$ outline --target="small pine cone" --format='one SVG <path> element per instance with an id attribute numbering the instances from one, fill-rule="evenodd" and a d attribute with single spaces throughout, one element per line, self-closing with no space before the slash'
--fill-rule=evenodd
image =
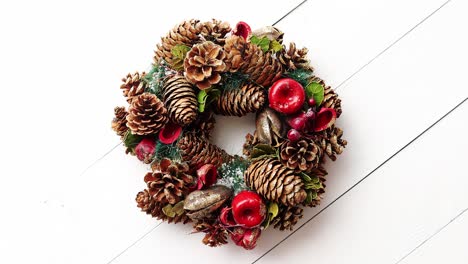
<path id="1" fill-rule="evenodd" d="M 302 203 L 306 199 L 307 195 L 304 189 L 304 184 L 300 176 L 296 175 L 294 171 L 281 164 L 276 158 L 265 158 L 252 162 L 247 169 L 244 175 L 245 182 L 247 186 L 261 195 L 268 201 L 275 201 L 287 206 L 295 206 Z"/>
<path id="2" fill-rule="evenodd" d="M 189 166 L 185 163 L 173 163 L 168 159 L 162 159 L 153 172 L 150 172 L 145 175 L 144 180 L 147 184 L 149 192 L 155 201 L 162 204 L 169 204 L 173 205 L 184 199 L 186 195 L 190 192 L 190 188 L 195 184 L 195 178 L 190 173 Z"/>
<path id="3" fill-rule="evenodd" d="M 218 97 L 213 106 L 214 106 L 213 111 L 218 114 L 229 116 L 237 116 L 241 117 L 250 113 L 256 112 L 261 109 L 264 105 L 266 101 L 265 89 L 264 88 L 254 84 L 246 84 L 239 89 L 223 90 L 220 96 Z"/>
<path id="4" fill-rule="evenodd" d="M 297 224 L 298 220 L 302 218 L 303 216 L 303 209 L 300 207 L 295 206 L 297 207 L 284 207 L 280 208 L 278 215 L 273 219 L 271 224 L 273 225 L 275 229 L 278 229 L 282 231 L 284 230 L 288 230 L 292 231 L 294 226 Z"/>
<path id="5" fill-rule="evenodd" d="M 177 75 L 168 79 L 165 83 L 163 89 L 163 96 L 164 104 L 168 112 L 169 117 L 171 121 L 180 125 L 183 126 L 189 125 L 191 123 L 197 118 L 198 112 L 198 104 L 196 95 L 194 89 L 190 83 L 186 80 L 184 76 Z"/>
<path id="6" fill-rule="evenodd" d="M 305 172 L 309 171 L 319 165 L 322 154 L 322 149 L 311 139 L 303 138 L 295 142 L 289 141 L 291 140 L 286 140 L 281 144 L 279 152 L 280 159 L 282 164 L 295 171 L 298 172 L 304 171 Z"/>
<path id="7" fill-rule="evenodd" d="M 253 135 L 249 133 L 245 136 L 246 140 L 243 146 L 243 154 L 248 157 L 250 157 L 250 155 L 255 145 L 258 144 L 258 140 L 255 132 L 254 135 Z"/>
<path id="8" fill-rule="evenodd" d="M 127 127 L 131 130 L 133 134 L 142 135 L 156 134 L 167 123 L 168 119 L 167 115 L 167 111 L 162 102 L 158 99 L 156 95 L 149 93 L 143 93 L 134 99 L 131 104 L 129 109 L 129 113 L 126 118 L 127 120 Z"/>
<path id="9" fill-rule="evenodd" d="M 190 167 L 198 167 L 207 164 L 211 164 L 217 167 L 221 166 L 224 163 L 232 159 L 232 157 L 226 153 L 226 152 L 215 145 L 209 142 L 207 138 L 202 136 L 198 136 L 193 133 L 185 133 L 182 138 L 178 141 L 177 145 L 181 152 L 182 160 L 189 162 Z"/>
<path id="10" fill-rule="evenodd" d="M 142 80 L 146 73 L 144 72 L 140 73 L 136 72 L 133 74 L 127 74 L 127 76 L 122 79 L 123 84 L 119 87 L 122 89 L 124 95 L 129 103 L 137 96 L 145 92 L 146 87 L 147 87 L 146 83 Z"/>
<path id="11" fill-rule="evenodd" d="M 145 190 L 138 193 L 136 197 L 137 207 L 141 208 L 141 210 L 147 214 L 152 216 L 159 220 L 166 221 L 169 223 L 177 223 L 181 222 L 184 224 L 191 222 L 191 219 L 187 216 L 185 212 L 183 214 L 174 216 L 175 217 L 170 217 L 164 214 L 163 210 L 164 205 L 155 201 L 146 188 Z"/>
<path id="12" fill-rule="evenodd" d="M 196 85 L 200 90 L 206 89 L 221 81 L 221 73 L 226 70 L 226 66 L 224 62 L 225 53 L 222 47 L 210 41 L 207 41 L 193 46 L 191 50 L 188 52 L 184 61 L 184 69 L 187 80 Z"/>
<path id="13" fill-rule="evenodd" d="M 338 96 L 338 95 L 331 87 L 326 85 L 324 81 L 318 77 L 314 76 L 310 81 L 311 82 L 316 82 L 321 84 L 324 88 L 324 98 L 320 106 L 322 107 L 335 109 L 336 113 L 338 119 L 342 113 L 341 102 L 341 100 Z"/>
<path id="14" fill-rule="evenodd" d="M 236 72 L 243 67 L 245 63 L 249 61 L 255 51 L 256 52 L 258 50 L 255 46 L 245 41 L 244 37 L 234 35 L 227 37 L 225 42 L 224 49 L 226 53 L 226 57 L 225 62 L 227 67 L 227 71 Z"/>
<path id="15" fill-rule="evenodd" d="M 173 58 L 172 50 L 175 46 L 180 45 L 185 45 L 190 47 L 194 44 L 200 40 L 199 35 L 200 31 L 199 27 L 200 21 L 193 19 L 191 20 L 185 21 L 180 24 L 175 26 L 166 36 L 161 39 L 161 44 L 157 44 L 154 57 L 154 64 L 159 65 L 162 60 L 166 61 L 169 65 L 173 65 Z"/>
<path id="16" fill-rule="evenodd" d="M 205 40 L 214 42 L 214 43 L 218 44 L 223 45 L 225 41 L 225 36 L 232 30 L 228 22 L 225 22 L 214 19 L 210 20 L 212 21 L 209 21 L 197 24 L 197 29 L 200 33 L 200 34 Z"/>
<path id="17" fill-rule="evenodd" d="M 195 133 L 200 133 L 200 134 L 210 140 L 211 134 L 215 126 L 216 121 L 214 117 L 214 114 L 210 111 L 206 111 L 200 114 L 199 113 L 199 118 L 196 119 L 195 122 L 190 125 L 187 130 L 197 132 Z"/>
<path id="18" fill-rule="evenodd" d="M 264 87 L 268 87 L 281 77 L 283 70 L 281 63 L 275 58 L 271 52 L 264 53 L 259 47 L 249 42 L 250 47 L 253 51 L 251 56 L 248 62 L 246 62 L 240 70 L 242 72 L 249 75 L 251 80 L 255 83 Z"/>
<path id="19" fill-rule="evenodd" d="M 343 134 L 343 130 L 333 125 L 333 126 L 323 131 L 316 135 L 315 134 L 315 139 L 323 150 L 323 152 L 327 154 L 331 160 L 336 161 L 336 155 L 341 154 L 347 144 L 347 141 L 341 138 Z"/>
<path id="20" fill-rule="evenodd" d="M 128 129 L 127 125 L 126 124 L 127 122 L 126 117 L 128 113 L 125 109 L 125 107 L 115 107 L 114 112 L 115 116 L 112 121 L 111 124 L 112 129 L 116 132 L 118 136 L 124 137 Z"/>
<path id="21" fill-rule="evenodd" d="M 303 69 L 313 71 L 313 69 L 310 64 L 310 62 L 307 58 L 308 48 L 297 49 L 295 43 L 291 42 L 288 50 L 284 45 L 282 50 L 276 54 L 278 59 L 282 64 L 284 69 L 290 71 L 298 69 Z"/>
<path id="22" fill-rule="evenodd" d="M 199 222 L 194 225 L 194 229 L 198 232 L 202 232 L 206 233 L 205 237 L 203 238 L 202 242 L 206 245 L 213 247 L 221 246 L 228 243 L 227 239 L 228 237 L 228 232 L 226 228 L 220 224 L 216 222 L 217 223 L 212 223 L 205 221 L 203 222 Z"/>

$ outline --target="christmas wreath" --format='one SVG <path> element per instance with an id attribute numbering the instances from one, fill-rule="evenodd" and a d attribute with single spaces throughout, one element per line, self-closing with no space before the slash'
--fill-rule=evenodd
<path id="1" fill-rule="evenodd" d="M 315 75 L 307 57 L 307 48 L 298 49 L 294 43 L 283 45 L 283 33 L 275 27 L 269 26 L 254 31 L 244 22 L 239 22 L 233 30 L 228 23 L 216 20 L 205 22 L 190 19 L 174 27 L 156 47 L 153 63 L 149 72 L 128 74 L 120 87 L 129 104 L 128 108 L 116 106 L 111 128 L 121 137 L 127 152 L 151 166 L 152 171 L 143 176 L 147 188 L 136 195 L 137 206 L 144 212 L 158 219 L 172 223 L 193 223 L 195 231 L 206 233 L 202 242 L 212 247 L 226 244 L 229 236 L 238 245 L 248 249 L 254 248 L 261 232 L 270 226 L 282 230 L 291 230 L 302 216 L 304 206 L 318 206 L 324 192 L 326 171 L 323 166 L 327 155 L 333 162 L 348 142 L 342 138 L 343 131 L 335 125 L 335 121 L 341 114 L 341 101 L 333 90 Z M 256 129 L 253 135 L 247 134 L 242 156 L 232 156 L 209 141 L 215 123 L 215 115 L 243 116 L 249 113 L 256 113 Z"/>

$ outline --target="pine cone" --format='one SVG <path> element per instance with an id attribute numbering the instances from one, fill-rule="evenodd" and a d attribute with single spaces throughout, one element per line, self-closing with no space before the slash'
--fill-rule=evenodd
<path id="1" fill-rule="evenodd" d="M 131 104 L 129 109 L 129 113 L 126 118 L 127 120 L 127 127 L 131 130 L 133 134 L 142 135 L 156 134 L 166 124 L 168 120 L 167 115 L 167 111 L 162 102 L 153 94 L 147 93 L 143 93 L 134 99 Z"/>
<path id="2" fill-rule="evenodd" d="M 130 103 L 135 97 L 145 92 L 145 90 L 147 86 L 145 82 L 141 79 L 147 74 L 144 72 L 140 73 L 136 72 L 133 74 L 127 74 L 127 76 L 122 79 L 123 83 L 120 87 L 122 90 L 125 97 L 127 97 L 127 101 Z"/>
<path id="3" fill-rule="evenodd" d="M 313 71 L 313 69 L 310 65 L 310 63 L 307 58 L 308 48 L 297 49 L 295 43 L 291 42 L 288 50 L 283 44 L 283 49 L 277 53 L 277 58 L 281 63 L 284 69 L 290 71 L 298 69 L 303 69 Z"/>
<path id="4" fill-rule="evenodd" d="M 231 33 L 231 28 L 228 22 L 225 22 L 214 19 L 210 20 L 212 21 L 209 21 L 197 24 L 197 29 L 200 33 L 200 34 L 205 40 L 214 42 L 215 43 L 221 45 L 223 45 L 225 41 L 225 37 L 230 31 Z"/>
<path id="5" fill-rule="evenodd" d="M 218 114 L 229 116 L 238 116 L 240 117 L 250 113 L 256 112 L 261 109 L 264 105 L 266 101 L 265 89 L 257 85 L 251 84 L 246 84 L 239 89 L 223 90 L 221 94 L 217 99 L 214 105 L 213 111 Z"/>
<path id="6" fill-rule="evenodd" d="M 190 51 L 188 52 L 184 61 L 184 68 L 187 80 L 195 85 L 202 90 L 211 87 L 211 85 L 219 83 L 222 79 L 220 74 L 226 70 L 226 66 L 224 62 L 225 54 L 221 46 L 217 45 L 209 41 L 207 41 L 200 44 L 194 45 Z"/>
<path id="7" fill-rule="evenodd" d="M 268 87 L 281 77 L 283 70 L 281 63 L 275 58 L 271 52 L 264 53 L 259 47 L 254 45 L 255 44 L 248 43 L 253 52 L 248 62 L 246 62 L 241 69 L 242 72 L 249 75 L 251 80 L 255 83 L 264 87 Z"/>
<path id="8" fill-rule="evenodd" d="M 303 188 L 304 184 L 301 178 L 294 173 L 294 171 L 289 169 L 274 158 L 265 158 L 253 162 L 247 169 L 244 175 L 246 185 L 264 197 L 269 201 L 275 201 L 287 206 L 295 206 L 303 202 L 306 198 L 307 194 Z"/>
<path id="9" fill-rule="evenodd" d="M 200 21 L 192 19 L 192 20 L 185 21 L 178 25 L 173 28 L 166 36 L 161 39 L 161 44 L 157 44 L 154 57 L 154 64 L 159 65 L 162 59 L 170 65 L 174 65 L 173 59 L 172 50 L 175 46 L 180 45 L 185 45 L 190 47 L 194 44 L 199 41 L 200 27 Z"/>
<path id="10" fill-rule="evenodd" d="M 256 139 L 256 134 L 253 135 L 249 133 L 245 136 L 246 140 L 243 146 L 243 154 L 248 157 L 249 157 L 254 147 L 258 142 L 257 137 Z"/>
<path id="11" fill-rule="evenodd" d="M 173 163 L 168 159 L 164 158 L 161 161 L 155 171 L 147 173 L 144 178 L 144 180 L 147 184 L 149 192 L 156 202 L 166 205 L 167 204 L 173 205 L 184 199 L 186 195 L 190 192 L 190 188 L 196 183 L 194 177 L 190 175 L 189 166 L 185 163 Z"/>
<path id="12" fill-rule="evenodd" d="M 206 233 L 206 234 L 202 241 L 205 245 L 207 245 L 211 247 L 215 247 L 223 245 L 228 243 L 227 239 L 228 235 L 228 232 L 226 228 L 219 223 L 218 222 L 212 223 L 208 221 L 202 221 L 204 222 L 199 222 L 194 225 L 194 229 L 198 232 L 202 232 Z"/>
<path id="13" fill-rule="evenodd" d="M 232 157 L 223 150 L 211 143 L 206 138 L 202 136 L 198 136 L 193 133 L 185 133 L 182 138 L 178 141 L 177 145 L 181 151 L 182 160 L 187 161 L 191 167 L 198 167 L 207 164 L 211 164 L 217 167 L 221 166 L 225 162 L 229 161 Z"/>
<path id="14" fill-rule="evenodd" d="M 343 134 L 343 130 L 333 125 L 333 126 L 321 132 L 315 136 L 315 141 L 319 144 L 323 151 L 323 152 L 327 154 L 331 160 L 336 161 L 336 155 L 341 154 L 347 144 L 347 141 L 341 138 Z"/>
<path id="15" fill-rule="evenodd" d="M 296 142 L 293 142 L 289 140 L 285 140 L 280 147 L 280 157 L 281 163 L 296 172 L 300 172 L 302 171 L 306 172 L 318 166 L 322 155 L 322 149 L 310 139 L 302 138 Z"/>
<path id="16" fill-rule="evenodd" d="M 159 220 L 166 221 L 169 223 L 177 223 L 181 222 L 184 224 L 191 222 L 191 219 L 187 216 L 185 212 L 180 215 L 175 215 L 174 217 L 170 217 L 163 213 L 163 209 L 164 205 L 161 203 L 157 203 L 150 194 L 148 190 L 146 189 L 138 193 L 136 197 L 137 207 L 141 208 L 141 210 L 147 214 L 152 216 Z"/>
<path id="17" fill-rule="evenodd" d="M 324 81 L 318 77 L 314 76 L 310 81 L 311 82 L 316 82 L 321 84 L 324 88 L 324 98 L 320 106 L 322 107 L 335 109 L 334 110 L 336 111 L 337 118 L 341 115 L 342 111 L 341 104 L 341 100 L 338 96 L 338 95 L 331 87 L 326 85 Z"/>
<path id="18" fill-rule="evenodd" d="M 257 51 L 257 48 L 249 43 L 246 42 L 243 37 L 234 35 L 227 37 L 225 42 L 224 49 L 226 53 L 226 57 L 225 61 L 227 68 L 226 70 L 232 72 L 236 72 L 243 67 L 246 62 L 250 61 L 253 53 Z"/>
<path id="19" fill-rule="evenodd" d="M 191 84 L 183 76 L 177 75 L 168 79 L 165 83 L 163 89 L 163 98 L 165 107 L 168 111 L 169 117 L 173 123 L 177 123 L 182 126 L 186 126 L 196 120 L 198 112 L 198 104 L 196 95 L 194 90 Z"/>
<path id="20" fill-rule="evenodd" d="M 212 112 L 208 111 L 202 112 L 204 113 L 199 114 L 199 118 L 196 119 L 195 122 L 190 125 L 187 130 L 189 131 L 193 131 L 197 133 L 199 133 L 203 136 L 208 139 L 210 139 L 212 131 L 213 131 L 216 121 Z"/>
<path id="21" fill-rule="evenodd" d="M 112 128 L 117 134 L 123 138 L 126 133 L 128 129 L 126 124 L 127 122 L 126 118 L 128 114 L 128 113 L 125 109 L 125 107 L 115 107 L 114 112 L 115 116 L 113 119 L 111 123 Z"/>
<path id="22" fill-rule="evenodd" d="M 278 229 L 282 231 L 284 230 L 288 230 L 292 231 L 294 226 L 297 224 L 298 220 L 302 218 L 303 216 L 303 209 L 299 207 L 295 206 L 297 207 L 281 207 L 277 216 L 273 219 L 271 224 L 273 225 L 275 229 Z"/>

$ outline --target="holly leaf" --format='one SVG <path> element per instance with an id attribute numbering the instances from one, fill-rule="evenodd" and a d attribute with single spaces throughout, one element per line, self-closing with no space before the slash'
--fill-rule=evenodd
<path id="1" fill-rule="evenodd" d="M 275 40 L 271 41 L 271 42 L 269 46 L 269 50 L 272 50 L 274 52 L 278 52 L 282 50 L 283 48 L 282 44 L 277 41 L 278 40 Z"/>
<path id="2" fill-rule="evenodd" d="M 311 82 L 305 88 L 307 96 L 309 99 L 312 98 L 315 100 L 317 106 L 319 106 L 322 102 L 324 98 L 324 87 L 319 83 L 315 82 Z"/>
<path id="3" fill-rule="evenodd" d="M 186 55 L 190 49 L 191 48 L 187 46 L 182 44 L 177 44 L 179 45 L 174 46 L 171 50 L 172 55 L 176 58 L 180 60 L 184 60 Z"/>
<path id="4" fill-rule="evenodd" d="M 260 38 L 256 36 L 252 36 L 250 39 L 250 42 L 258 46 L 262 49 L 263 52 L 267 52 L 269 50 L 270 46 L 270 40 L 266 37 L 265 36 L 261 38 Z"/>
<path id="5" fill-rule="evenodd" d="M 128 130 L 125 136 L 123 141 L 124 145 L 128 148 L 133 152 L 135 148 L 140 142 L 143 138 L 143 136 L 135 135 L 130 132 L 130 130 Z"/>

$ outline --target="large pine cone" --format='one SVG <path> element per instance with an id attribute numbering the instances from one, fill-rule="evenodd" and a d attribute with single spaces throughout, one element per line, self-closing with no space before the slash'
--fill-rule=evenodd
<path id="1" fill-rule="evenodd" d="M 239 89 L 223 90 L 221 94 L 217 99 L 214 105 L 213 111 L 218 114 L 229 116 L 237 116 L 241 117 L 247 114 L 256 112 L 261 109 L 264 105 L 266 101 L 266 97 L 264 88 L 254 84 L 246 84 Z"/>
<path id="2" fill-rule="evenodd" d="M 323 152 L 327 154 L 331 160 L 336 161 L 336 156 L 342 153 L 344 149 L 347 144 L 347 141 L 341 138 L 343 134 L 343 130 L 333 125 L 333 126 L 315 135 L 315 139 L 323 150 Z"/>
<path id="3" fill-rule="evenodd" d="M 176 214 L 173 218 L 166 215 L 163 211 L 164 204 L 156 202 L 147 189 L 144 190 L 138 193 L 136 197 L 137 207 L 141 208 L 141 210 L 147 214 L 152 216 L 159 220 L 167 221 L 169 223 L 177 223 L 182 222 L 184 225 L 192 220 L 187 216 L 185 211 L 179 215 Z"/>
<path id="4" fill-rule="evenodd" d="M 322 149 L 310 139 L 305 138 L 301 138 L 299 141 L 293 142 L 289 140 L 285 140 L 280 147 L 280 159 L 282 163 L 290 169 L 294 170 L 298 172 L 304 171 L 305 172 L 309 171 L 319 165 L 322 154 Z"/>
<path id="5" fill-rule="evenodd" d="M 284 69 L 290 71 L 299 69 L 303 69 L 313 71 L 313 69 L 310 64 L 310 62 L 307 57 L 308 50 L 307 48 L 297 49 L 295 43 L 291 42 L 288 50 L 283 44 L 283 49 L 277 53 L 277 57 L 283 66 Z"/>
<path id="6" fill-rule="evenodd" d="M 324 98 L 320 106 L 322 107 L 335 109 L 334 110 L 336 111 L 337 118 L 341 116 L 342 111 L 341 104 L 341 100 L 338 96 L 338 95 L 331 87 L 326 85 L 324 81 L 320 78 L 316 76 L 315 76 L 309 81 L 312 82 L 316 82 L 321 84 L 324 88 Z"/>
<path id="7" fill-rule="evenodd" d="M 196 95 L 194 90 L 191 84 L 186 80 L 184 76 L 176 75 L 167 80 L 164 85 L 163 90 L 163 98 L 166 109 L 167 108 L 169 116 L 172 122 L 177 123 L 182 126 L 186 126 L 196 120 L 198 112 L 198 104 Z"/>
<path id="8" fill-rule="evenodd" d="M 264 197 L 269 201 L 275 201 L 287 206 L 295 206 L 302 203 L 306 198 L 307 195 L 304 189 L 304 184 L 301 178 L 296 175 L 294 171 L 281 164 L 276 158 L 266 158 L 265 159 L 261 159 L 254 162 L 249 166 L 244 175 L 246 185 Z"/>
<path id="9" fill-rule="evenodd" d="M 126 117 L 128 113 L 125 109 L 125 107 L 115 107 L 114 112 L 115 116 L 112 121 L 111 124 L 112 129 L 120 136 L 123 137 L 126 133 L 128 129 L 127 125 L 126 124 L 127 122 Z"/>
<path id="10" fill-rule="evenodd" d="M 243 37 L 234 35 L 227 37 L 225 42 L 224 49 L 226 53 L 226 57 L 225 61 L 227 68 L 227 70 L 231 72 L 235 72 L 242 68 L 246 62 L 250 61 L 251 56 L 252 57 L 253 53 L 257 51 L 256 47 L 245 41 Z"/>
<path id="11" fill-rule="evenodd" d="M 210 20 L 212 21 L 209 21 L 197 24 L 197 29 L 200 33 L 200 34 L 205 40 L 214 42 L 214 43 L 218 44 L 223 45 L 225 41 L 225 37 L 230 31 L 231 33 L 231 28 L 228 22 L 225 22 L 214 19 Z"/>
<path id="12" fill-rule="evenodd" d="M 145 175 L 144 180 L 147 184 L 148 189 L 151 195 L 155 200 L 156 202 L 164 204 L 171 204 L 173 205 L 184 199 L 189 192 L 191 187 L 193 187 L 195 181 L 194 177 L 189 174 L 189 166 L 185 163 L 173 163 L 168 159 L 162 159 L 153 172 L 150 172 Z"/>
<path id="13" fill-rule="evenodd" d="M 223 245 L 228 243 L 227 239 L 228 235 L 228 233 L 227 229 L 218 222 L 217 221 L 213 223 L 208 221 L 202 221 L 204 222 L 199 222 L 194 224 L 194 228 L 196 232 L 202 232 L 206 233 L 206 234 L 202 241 L 205 245 L 207 245 L 211 247 L 215 247 Z"/>
<path id="14" fill-rule="evenodd" d="M 278 215 L 273 219 L 271 224 L 273 225 L 275 229 L 278 229 L 282 231 L 284 230 L 288 230 L 292 231 L 294 226 L 297 224 L 298 220 L 302 218 L 303 216 L 303 209 L 300 207 L 294 206 L 296 207 L 284 207 L 280 208 Z"/>
<path id="15" fill-rule="evenodd" d="M 226 153 L 226 152 L 215 145 L 209 142 L 207 138 L 202 136 L 198 136 L 193 133 L 185 133 L 182 138 L 178 141 L 177 145 L 181 151 L 182 159 L 187 162 L 189 162 L 189 166 L 196 167 L 207 164 L 211 164 L 217 167 L 230 160 L 232 157 Z"/>
<path id="16" fill-rule="evenodd" d="M 122 89 L 124 95 L 129 103 L 137 96 L 145 92 L 146 87 L 147 87 L 146 83 L 142 80 L 146 73 L 144 72 L 140 73 L 136 72 L 133 74 L 127 74 L 127 76 L 122 79 L 123 84 L 119 87 Z"/>
<path id="17" fill-rule="evenodd" d="M 200 90 L 206 89 L 221 81 L 221 73 L 226 70 L 226 66 L 224 62 L 225 53 L 221 46 L 209 41 L 207 41 L 200 44 L 194 45 L 190 51 L 188 52 L 184 61 L 184 68 L 187 80 L 196 85 Z"/>
<path id="18" fill-rule="evenodd" d="M 172 50 L 175 46 L 180 45 L 185 45 L 190 47 L 194 44 L 199 41 L 200 25 L 200 21 L 198 20 L 192 19 L 175 26 L 166 36 L 161 39 L 161 44 L 157 44 L 154 57 L 154 64 L 159 65 L 162 59 L 168 63 L 169 65 L 173 65 L 173 59 Z"/>
<path id="19" fill-rule="evenodd" d="M 134 99 L 131 104 L 129 108 L 129 113 L 126 118 L 127 118 L 127 127 L 131 130 L 133 134 L 142 135 L 156 134 L 167 123 L 168 119 L 167 115 L 167 111 L 163 104 L 154 94 L 148 93 L 143 93 Z"/>
<path id="20" fill-rule="evenodd" d="M 271 52 L 264 53 L 261 49 L 253 44 L 249 43 L 255 51 L 252 55 L 248 63 L 244 64 L 241 71 L 249 75 L 252 81 L 264 87 L 268 87 L 281 77 L 283 70 L 281 63 L 275 58 Z"/>

